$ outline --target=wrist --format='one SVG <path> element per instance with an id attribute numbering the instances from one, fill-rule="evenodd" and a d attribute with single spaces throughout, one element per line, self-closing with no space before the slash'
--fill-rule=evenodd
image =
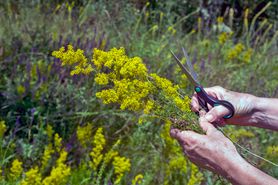
<path id="1" fill-rule="evenodd" d="M 228 179 L 232 184 L 249 185 L 272 185 L 277 184 L 278 181 L 272 177 L 260 170 L 256 168 L 243 159 L 240 155 L 237 159 L 232 160 L 228 161 L 230 166 L 225 170 L 226 174 L 224 177 Z"/>
<path id="2" fill-rule="evenodd" d="M 230 182 L 235 183 L 235 179 L 237 178 L 240 173 L 238 175 L 238 172 L 242 169 L 245 164 L 246 166 L 246 162 L 238 153 L 238 155 L 231 157 L 224 162 L 222 162 L 223 166 L 222 168 L 223 170 L 223 174 L 220 174 L 223 176 L 230 181 Z"/>
<path id="3" fill-rule="evenodd" d="M 235 157 L 230 159 L 225 170 L 226 174 L 225 173 L 224 177 L 233 184 L 250 185 L 256 185 L 258 184 L 253 182 L 257 180 L 256 179 L 253 174 L 254 172 L 253 166 L 251 165 L 238 154 L 239 155 Z"/>

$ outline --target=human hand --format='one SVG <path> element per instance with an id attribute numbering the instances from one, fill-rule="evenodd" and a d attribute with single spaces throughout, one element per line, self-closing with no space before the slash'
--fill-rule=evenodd
<path id="1" fill-rule="evenodd" d="M 217 106 L 213 107 L 209 106 L 209 112 L 207 112 L 205 116 L 208 121 L 211 122 L 216 122 L 222 124 L 229 124 L 246 125 L 250 125 L 253 120 L 251 118 L 254 108 L 255 104 L 254 102 L 255 96 L 249 94 L 239 93 L 231 91 L 230 91 L 219 86 L 215 86 L 208 88 L 204 88 L 208 95 L 209 95 L 219 100 L 224 100 L 228 101 L 233 105 L 235 109 L 235 113 L 233 117 L 229 119 L 222 119 L 225 115 L 229 114 L 229 110 L 223 106 Z M 195 112 L 199 112 L 200 108 L 201 108 L 198 101 L 196 92 L 194 93 L 191 104 L 192 110 Z"/>
<path id="2" fill-rule="evenodd" d="M 171 129 L 170 133 L 173 138 L 177 139 L 183 149 L 184 154 L 194 163 L 201 167 L 205 168 L 218 174 L 225 176 L 227 176 L 227 171 L 229 167 L 229 164 L 242 160 L 235 147 L 231 141 L 227 138 L 210 123 L 202 116 L 200 118 L 200 125 L 204 131 L 205 131 L 206 135 L 202 135 L 191 131 L 181 131 L 177 129 Z"/>
<path id="3" fill-rule="evenodd" d="M 243 159 L 239 154 L 236 149 L 232 142 L 227 138 L 210 123 L 207 121 L 203 115 L 201 115 L 200 120 L 200 127 L 204 130 L 206 134 L 204 135 L 199 134 L 192 131 L 181 131 L 177 129 L 172 128 L 170 131 L 171 136 L 176 139 L 177 139 L 183 149 L 184 154 L 194 163 L 199 166 L 207 169 L 224 177 L 234 184 L 249 185 L 271 185 L 278 184 L 278 180 L 277 180 L 256 168 Z"/>

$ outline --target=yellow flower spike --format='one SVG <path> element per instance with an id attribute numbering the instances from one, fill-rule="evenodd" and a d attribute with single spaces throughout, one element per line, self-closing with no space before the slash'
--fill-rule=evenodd
<path id="1" fill-rule="evenodd" d="M 49 141 L 50 139 L 51 141 L 54 131 L 51 125 L 49 124 L 47 124 L 46 131 Z"/>
<path id="2" fill-rule="evenodd" d="M 188 185 L 192 185 L 201 184 L 201 183 L 203 179 L 203 174 L 200 172 L 199 171 L 198 167 L 192 163 L 191 164 L 191 173 L 190 178 L 188 184 Z"/>
<path id="3" fill-rule="evenodd" d="M 12 179 L 16 179 L 20 177 L 23 171 L 22 164 L 22 162 L 17 159 L 15 159 L 12 163 L 12 165 L 10 169 L 10 173 L 11 171 L 10 175 Z"/>
<path id="4" fill-rule="evenodd" d="M 89 144 L 91 141 L 92 132 L 93 128 L 92 124 L 88 123 L 87 125 L 82 127 L 80 126 L 77 127 L 77 132 L 76 130 L 77 136 L 77 138 L 80 143 L 83 148 L 84 146 L 84 148 L 89 146 Z"/>
<path id="5" fill-rule="evenodd" d="M 96 171 L 98 166 L 101 162 L 103 158 L 103 156 L 102 152 L 106 143 L 105 136 L 104 138 L 103 132 L 103 128 L 99 127 L 101 128 L 98 128 L 95 135 L 93 139 L 93 144 L 94 146 L 90 155 L 92 159 L 91 163 L 90 164 L 91 168 L 95 171 Z"/>
<path id="6" fill-rule="evenodd" d="M 278 145 L 274 146 L 268 146 L 266 150 L 266 156 L 271 159 L 275 159 L 274 160 L 273 162 L 274 162 L 278 161 Z"/>
<path id="7" fill-rule="evenodd" d="M 114 157 L 113 165 L 114 167 L 114 173 L 116 176 L 115 184 L 119 184 L 125 172 L 131 171 L 130 170 L 130 165 L 131 167 L 130 160 L 130 159 L 123 157 L 118 156 Z"/>
<path id="8" fill-rule="evenodd" d="M 218 24 L 222 24 L 224 20 L 223 17 L 217 17 L 217 22 Z"/>
<path id="9" fill-rule="evenodd" d="M 115 157 L 119 155 L 119 153 L 118 152 L 113 150 L 112 148 L 108 153 L 105 154 L 104 159 L 105 160 L 103 160 L 105 164 L 107 164 Z"/>
<path id="10" fill-rule="evenodd" d="M 107 90 L 102 90 L 101 92 L 97 92 L 96 95 L 97 98 L 102 99 L 104 104 L 114 103 L 118 101 L 119 97 L 115 90 L 113 89 L 109 89 Z"/>
<path id="11" fill-rule="evenodd" d="M 138 185 L 142 183 L 144 176 L 141 174 L 137 174 L 139 175 L 136 175 L 132 181 L 132 185 Z"/>
<path id="12" fill-rule="evenodd" d="M 234 60 L 232 59 L 238 58 L 238 56 L 242 53 L 245 48 L 245 46 L 241 43 L 239 43 L 235 45 L 232 49 L 228 51 L 227 55 L 227 59 L 230 60 Z"/>
<path id="13" fill-rule="evenodd" d="M 42 178 L 38 168 L 37 166 L 35 167 L 34 167 L 29 170 L 25 173 L 25 177 L 23 181 L 20 182 L 20 185 L 39 185 L 43 184 L 41 182 Z"/>
<path id="14" fill-rule="evenodd" d="M 153 78 L 153 79 L 157 87 L 161 88 L 169 97 L 176 97 L 178 93 L 177 90 L 178 90 L 178 86 L 174 86 L 172 83 L 172 82 L 165 78 L 159 77 L 157 74 L 153 73 L 149 75 Z"/>
<path id="15" fill-rule="evenodd" d="M 175 103 L 178 108 L 184 112 L 190 112 L 190 103 L 191 101 L 189 97 L 187 96 L 185 96 L 184 99 L 183 99 L 179 97 L 175 97 L 174 100 Z"/>
<path id="16" fill-rule="evenodd" d="M 18 85 L 17 87 L 17 91 L 19 95 L 23 95 L 26 91 L 25 87 L 22 85 Z"/>
<path id="17" fill-rule="evenodd" d="M 250 62 L 253 51 L 251 48 L 247 48 L 249 49 L 243 53 L 242 60 L 243 62 L 248 63 Z"/>
<path id="18" fill-rule="evenodd" d="M 152 100 L 148 100 L 145 106 L 144 110 L 144 114 L 149 114 L 151 109 L 154 107 L 155 102 Z"/>
<path id="19" fill-rule="evenodd" d="M 51 171 L 49 176 L 47 176 L 44 180 L 43 178 L 42 184 L 45 185 L 62 185 L 67 183 L 67 178 L 70 176 L 71 172 L 71 168 L 65 164 L 67 157 L 67 152 L 64 150 L 62 150 L 58 159 L 57 159 L 55 167 L 53 167 Z"/>
<path id="20" fill-rule="evenodd" d="M 70 74 L 72 75 L 76 75 L 81 73 L 86 75 L 90 74 L 93 70 L 93 68 L 91 64 L 88 61 L 84 54 L 84 51 L 80 49 L 77 49 L 75 52 L 72 45 L 68 45 L 67 49 L 66 51 L 64 47 L 62 47 L 57 51 L 53 51 L 51 55 L 61 60 L 62 62 L 62 66 L 66 65 L 73 66 L 74 66 L 74 68 L 71 72 Z"/>
<path id="21" fill-rule="evenodd" d="M 2 120 L 1 122 L 0 120 L 0 138 L 2 139 L 4 135 L 4 133 L 5 133 L 7 129 L 5 123 L 6 122 Z"/>
<path id="22" fill-rule="evenodd" d="M 42 160 L 41 169 L 43 170 L 47 167 L 48 163 L 51 158 L 52 154 L 55 152 L 52 146 L 52 144 L 50 144 L 46 146 L 44 150 L 43 157 L 42 155 Z"/>
<path id="23" fill-rule="evenodd" d="M 120 74 L 125 78 L 139 77 L 146 77 L 147 73 L 147 69 L 145 65 L 144 63 L 143 65 L 142 59 L 138 57 L 135 57 L 130 59 L 129 58 L 128 62 L 127 62 L 122 66 L 120 70 Z"/>
<path id="24" fill-rule="evenodd" d="M 226 32 L 223 32 L 218 36 L 218 40 L 219 44 L 223 45 L 224 44 L 230 39 L 233 34 L 232 32 L 230 33 Z"/>
<path id="25" fill-rule="evenodd" d="M 107 85 L 109 81 L 109 78 L 107 74 L 105 73 L 98 73 L 95 78 L 95 82 L 100 85 Z"/>
<path id="26" fill-rule="evenodd" d="M 62 139 L 57 132 L 54 137 L 54 143 L 55 149 L 56 151 L 60 151 L 62 144 Z"/>
<path id="27" fill-rule="evenodd" d="M 229 129 L 229 136 L 232 140 L 233 141 L 238 141 L 239 139 L 246 138 L 250 138 L 255 137 L 254 133 L 243 128 L 237 129 L 236 130 L 232 128 L 227 128 L 228 131 Z"/>

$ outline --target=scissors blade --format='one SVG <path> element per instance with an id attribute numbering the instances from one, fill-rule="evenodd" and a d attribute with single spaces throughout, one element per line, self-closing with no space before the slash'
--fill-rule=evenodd
<path id="1" fill-rule="evenodd" d="M 199 84 L 198 76 L 193 67 L 192 62 L 191 62 L 188 54 L 184 48 L 182 46 L 182 50 L 184 55 L 186 59 L 186 63 L 189 69 L 189 71 L 191 75 L 194 79 Z"/>
<path id="2" fill-rule="evenodd" d="M 199 84 L 192 76 L 188 70 L 186 68 L 181 62 L 175 54 L 170 50 L 170 51 L 174 57 L 177 63 L 180 67 L 182 70 L 185 75 L 186 73 L 186 75 L 191 82 L 192 83 L 196 86 L 200 85 Z"/>

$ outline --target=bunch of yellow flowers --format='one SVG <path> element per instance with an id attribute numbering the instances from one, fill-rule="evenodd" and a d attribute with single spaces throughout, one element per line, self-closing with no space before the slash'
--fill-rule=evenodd
<path id="1" fill-rule="evenodd" d="M 187 120 L 192 114 L 189 107 L 190 99 L 188 96 L 182 96 L 180 87 L 178 85 L 174 85 L 171 81 L 154 73 L 149 73 L 147 68 L 140 57 L 129 57 L 127 56 L 124 48 L 113 48 L 109 51 L 103 51 L 96 48 L 93 51 L 92 59 L 90 60 L 84 56 L 84 51 L 78 49 L 74 52 L 73 46 L 67 46 L 67 50 L 63 47 L 57 51 L 53 51 L 52 55 L 62 61 L 62 66 L 67 65 L 73 66 L 75 68 L 71 71 L 71 75 L 84 74 L 88 75 L 92 73 L 94 77 L 94 81 L 101 87 L 100 91 L 96 93 L 96 97 L 102 100 L 103 104 L 111 104 L 118 105 L 120 109 L 132 111 L 145 115 L 167 119 L 172 117 L 176 120 Z"/>

